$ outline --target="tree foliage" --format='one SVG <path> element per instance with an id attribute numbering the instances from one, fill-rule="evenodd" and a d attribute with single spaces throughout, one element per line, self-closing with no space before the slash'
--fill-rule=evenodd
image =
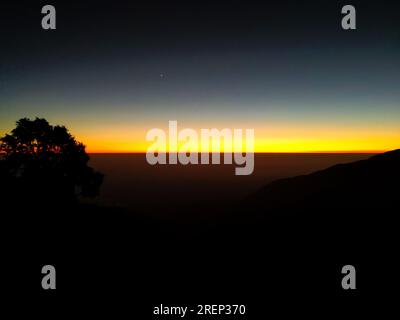
<path id="1" fill-rule="evenodd" d="M 1 155 L 0 166 L 0 175 L 2 179 L 2 194 L 8 194 L 20 198 L 41 200 L 47 203 L 62 201 L 73 202 L 82 197 L 92 197 L 97 195 L 103 178 L 102 174 L 95 171 L 88 165 L 89 157 L 85 150 L 85 146 L 81 143 L 77 142 L 64 126 L 51 126 L 47 120 L 38 118 L 34 120 L 24 118 L 16 121 L 16 126 L 11 132 L 0 139 L 0 151 Z"/>

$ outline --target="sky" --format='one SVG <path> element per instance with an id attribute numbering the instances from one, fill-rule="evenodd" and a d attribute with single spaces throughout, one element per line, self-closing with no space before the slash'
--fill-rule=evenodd
<path id="1" fill-rule="evenodd" d="M 146 132 L 153 128 L 168 129 L 168 120 L 178 120 L 178 128 L 230 128 L 255 129 L 255 147 L 257 152 L 351 152 L 382 151 L 400 148 L 400 5 L 393 1 L 351 1 L 356 9 L 357 29 L 345 31 L 341 27 L 343 1 L 245 1 L 173 1 L 82 1 L 70 3 L 34 1 L 0 5 L 0 35 L 2 39 L 0 54 L 0 136 L 10 131 L 20 117 L 45 117 L 50 123 L 65 125 L 77 139 L 86 144 L 88 152 L 144 152 L 150 143 L 145 140 Z M 57 8 L 57 30 L 48 31 L 41 29 L 41 7 L 49 2 Z"/>

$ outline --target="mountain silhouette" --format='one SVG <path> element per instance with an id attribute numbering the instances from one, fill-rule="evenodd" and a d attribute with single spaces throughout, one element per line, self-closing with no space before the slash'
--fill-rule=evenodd
<path id="1" fill-rule="evenodd" d="M 400 174 L 400 149 L 376 155 L 368 159 L 344 164 L 339 164 L 326 169 L 309 174 L 278 180 L 267 185 L 248 198 L 246 202 L 252 206 L 269 210 L 301 209 L 326 208 L 350 209 L 391 208 L 396 207 L 398 202 Z"/>

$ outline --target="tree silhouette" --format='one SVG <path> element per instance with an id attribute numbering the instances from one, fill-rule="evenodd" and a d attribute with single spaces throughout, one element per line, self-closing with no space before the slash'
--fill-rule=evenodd
<path id="1" fill-rule="evenodd" d="M 59 204 L 75 202 L 82 197 L 92 197 L 97 195 L 104 176 L 88 166 L 89 157 L 85 150 L 85 146 L 81 143 L 77 142 L 64 126 L 51 126 L 47 120 L 38 118 L 34 120 L 24 118 L 16 121 L 16 128 L 0 139 L 0 176 L 2 181 L 1 194 L 9 199 L 25 200 L 43 204 Z"/>

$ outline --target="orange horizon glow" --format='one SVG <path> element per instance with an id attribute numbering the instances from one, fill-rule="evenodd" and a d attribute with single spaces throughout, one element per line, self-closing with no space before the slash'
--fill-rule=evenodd
<path id="1" fill-rule="evenodd" d="M 263 149 L 257 146 L 257 143 L 255 148 L 254 153 L 259 154 L 279 154 L 286 153 L 290 154 L 305 153 L 331 153 L 338 154 L 342 153 L 365 154 L 371 154 L 382 153 L 397 149 L 400 149 L 400 147 L 387 148 L 383 149 L 318 149 L 314 149 L 306 148 L 302 149 L 300 146 L 293 148 L 293 150 L 282 148 Z M 108 148 L 100 149 L 92 148 L 85 144 L 86 150 L 89 154 L 142 154 L 147 152 L 147 148 L 140 149 L 136 148 L 132 148 L 114 149 Z M 197 149 L 191 150 L 191 152 L 198 153 L 225 153 L 223 146 L 219 150 L 215 151 L 210 149 L 206 151 Z M 167 150 L 166 153 L 185 153 L 178 150 Z M 225 150 L 229 153 L 232 153 L 232 150 Z"/>
<path id="2" fill-rule="evenodd" d="M 279 138 L 271 139 L 255 138 L 254 152 L 257 153 L 381 153 L 399 148 L 400 137 L 395 137 L 375 136 L 370 134 L 363 139 L 357 138 L 350 139 L 346 137 L 342 137 L 339 139 L 330 139 L 326 137 L 322 137 L 318 139 L 298 139 L 294 138 L 278 139 Z M 146 153 L 147 149 L 154 143 L 143 139 L 134 141 L 120 140 L 116 137 L 102 141 L 101 140 L 81 139 L 77 138 L 78 141 L 83 141 L 86 146 L 87 153 Z M 224 153 L 224 147 L 221 140 L 221 146 L 217 149 L 202 150 L 200 146 L 195 146 L 189 149 L 192 152 L 217 152 Z M 166 152 L 179 152 L 181 144 L 179 144 L 177 149 L 171 150 L 167 147 Z M 232 152 L 232 149 L 227 149 L 226 152 Z"/>
<path id="3" fill-rule="evenodd" d="M 253 153 L 257 154 L 375 154 L 384 153 L 392 150 L 393 149 L 389 150 L 372 150 L 340 151 L 316 151 L 294 152 L 261 152 L 257 151 Z M 147 152 L 145 151 L 89 151 L 86 153 L 91 154 L 127 154 L 125 155 L 134 154 L 144 154 Z M 223 151 L 219 153 L 223 154 Z M 169 153 L 171 152 L 166 152 Z"/>
<path id="4" fill-rule="evenodd" d="M 369 135 L 362 139 L 357 138 L 351 139 L 346 138 L 336 139 L 329 139 L 323 137 L 319 139 L 298 139 L 294 138 L 278 139 L 269 139 L 255 138 L 254 152 L 257 153 L 381 153 L 399 148 L 400 137 L 391 137 L 391 139 L 386 139 L 389 137 L 372 137 Z M 87 153 L 146 153 L 148 148 L 154 143 L 143 139 L 135 142 L 115 139 L 104 141 L 85 139 L 78 139 L 78 141 L 85 141 Z M 207 153 L 214 152 L 224 153 L 223 141 L 218 149 L 214 149 L 202 150 L 200 146 L 195 146 L 189 150 L 197 153 L 205 152 Z M 166 152 L 180 152 L 181 143 L 176 150 L 171 150 L 167 147 Z M 227 149 L 226 152 L 232 152 L 232 149 Z"/>
<path id="5" fill-rule="evenodd" d="M 200 149 L 200 128 L 216 128 L 220 130 L 227 128 L 234 129 L 243 128 L 243 144 L 245 147 L 244 129 L 254 129 L 255 138 L 254 147 L 254 153 L 380 153 L 400 148 L 400 130 L 397 123 L 376 123 L 355 122 L 351 120 L 347 122 L 332 121 L 331 123 L 317 123 L 313 121 L 267 121 L 260 119 L 254 121 L 237 121 L 210 119 L 203 119 L 199 121 L 186 119 L 178 121 L 178 131 L 187 128 L 193 128 L 199 135 L 198 145 L 191 144 L 190 151 L 195 152 L 224 152 L 222 139 L 220 148 L 204 150 Z M 163 129 L 168 137 L 168 121 L 158 121 L 152 124 L 149 120 L 134 124 L 128 122 L 98 124 L 91 126 L 78 124 L 74 127 L 73 123 L 67 126 L 77 139 L 85 144 L 88 153 L 146 153 L 148 147 L 154 143 L 146 140 L 146 133 L 153 128 Z M 178 144 L 177 150 L 169 150 L 167 141 L 167 151 L 179 151 L 182 144 Z"/>
<path id="6" fill-rule="evenodd" d="M 348 153 L 371 154 L 380 153 L 400 148 L 400 130 L 397 123 L 366 123 L 356 122 L 342 123 L 334 121 L 330 123 L 316 123 L 312 121 L 270 122 L 258 120 L 249 122 L 241 121 L 234 122 L 212 119 L 205 121 L 193 121 L 188 120 L 178 122 L 178 130 L 185 128 L 192 128 L 199 133 L 201 128 L 216 128 L 220 130 L 227 128 L 233 129 L 238 128 L 254 128 L 255 136 L 254 152 L 259 154 L 264 153 Z M 158 120 L 155 124 L 148 121 L 140 123 L 123 122 L 95 123 L 71 121 L 64 121 L 66 126 L 75 137 L 77 141 L 82 142 L 86 147 L 86 151 L 91 154 L 99 153 L 116 154 L 145 153 L 153 143 L 145 139 L 148 130 L 157 127 L 168 133 L 168 121 L 162 121 Z M 221 147 L 217 149 L 201 150 L 199 145 L 191 148 L 191 152 L 224 152 L 222 139 Z M 11 120 L 1 131 L 1 136 L 13 129 Z M 169 150 L 167 144 L 167 152 L 177 150 Z M 50 119 L 50 123 L 57 122 Z M 178 153 L 181 144 L 178 144 Z"/>

